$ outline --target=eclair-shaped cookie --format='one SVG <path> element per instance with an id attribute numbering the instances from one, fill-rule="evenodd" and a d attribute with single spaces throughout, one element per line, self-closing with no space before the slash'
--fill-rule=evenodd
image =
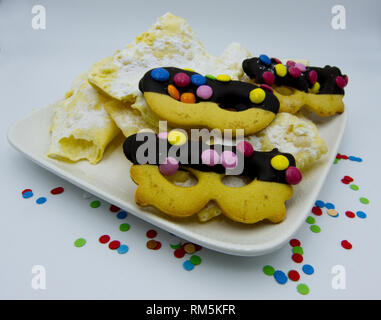
<path id="1" fill-rule="evenodd" d="M 208 75 L 204 76 L 192 71 L 170 67 L 152 69 L 146 73 L 139 83 L 139 88 L 152 111 L 162 120 L 167 120 L 170 126 L 187 129 L 205 127 L 211 129 L 231 129 L 235 135 L 235 129 L 244 129 L 244 135 L 250 135 L 263 129 L 273 120 L 279 109 L 279 102 L 275 95 L 267 88 L 263 88 L 249 83 L 232 80 L 226 75 L 220 75 L 216 77 Z"/>
<path id="2" fill-rule="evenodd" d="M 244 60 L 242 66 L 245 73 L 257 84 L 262 84 L 274 88 L 274 93 L 280 101 L 280 107 L 279 112 L 283 112 L 296 113 L 304 105 L 310 110 L 316 114 L 324 117 L 343 112 L 344 108 L 343 98 L 344 94 L 344 88 L 348 82 L 348 76 L 341 73 L 340 69 L 336 67 L 326 66 L 324 68 L 318 67 L 306 66 L 301 63 L 296 63 L 293 61 L 289 61 L 284 65 L 278 58 L 270 58 L 266 55 L 259 56 Z"/>
<path id="3" fill-rule="evenodd" d="M 302 178 L 300 171 L 295 167 L 295 159 L 291 154 L 279 152 L 276 148 L 268 152 L 260 152 L 254 151 L 250 143 L 243 141 L 238 142 L 236 146 L 214 145 L 209 145 L 199 141 L 179 139 L 173 144 L 171 134 L 157 134 L 145 132 L 132 135 L 124 141 L 123 149 L 126 157 L 134 164 L 131 168 L 130 173 L 132 179 L 138 186 L 135 196 L 136 204 L 143 206 L 152 206 L 169 215 L 176 217 L 187 217 L 196 214 L 212 201 L 222 210 L 223 214 L 235 221 L 250 224 L 266 219 L 276 223 L 282 221 L 286 215 L 285 201 L 292 197 L 293 192 L 292 185 L 300 182 Z M 189 187 L 184 187 L 173 184 L 166 177 L 174 174 L 179 170 L 185 170 L 191 172 L 198 180 L 197 184 Z M 230 187 L 221 182 L 229 170 L 233 170 L 238 168 L 239 176 L 249 177 L 250 181 L 247 185 L 240 187 Z"/>

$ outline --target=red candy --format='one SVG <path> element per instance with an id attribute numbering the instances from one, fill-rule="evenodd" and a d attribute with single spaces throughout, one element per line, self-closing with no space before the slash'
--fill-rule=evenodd
<path id="1" fill-rule="evenodd" d="M 22 191 L 22 195 L 23 194 L 27 192 L 32 192 L 32 189 L 26 189 Z"/>
<path id="2" fill-rule="evenodd" d="M 344 179 L 348 181 L 351 182 L 354 180 L 352 177 L 348 176 L 344 176 L 343 180 Z"/>
<path id="3" fill-rule="evenodd" d="M 350 182 L 350 181 L 343 179 L 341 179 L 341 182 L 345 184 L 349 184 Z"/>
<path id="4" fill-rule="evenodd" d="M 239 141 L 236 146 L 237 150 L 243 153 L 244 157 L 250 157 L 254 152 L 254 150 L 251 144 L 247 141 Z"/>
<path id="5" fill-rule="evenodd" d="M 294 78 L 299 78 L 301 76 L 301 72 L 300 69 L 299 69 L 296 67 L 292 67 L 294 66 L 290 67 L 288 71 L 289 71 L 290 76 Z"/>
<path id="6" fill-rule="evenodd" d="M 290 66 L 291 67 L 295 66 L 296 63 L 294 61 L 290 60 L 289 59 L 286 63 L 286 66 Z"/>
<path id="7" fill-rule="evenodd" d="M 185 87 L 189 85 L 191 81 L 189 76 L 187 74 L 183 73 L 178 73 L 174 76 L 173 80 L 175 85 L 179 87 Z"/>
<path id="8" fill-rule="evenodd" d="M 157 241 L 156 242 L 156 246 L 152 249 L 155 250 L 159 250 L 160 249 L 162 245 L 161 242 Z"/>
<path id="9" fill-rule="evenodd" d="M 316 206 L 314 206 L 311 211 L 312 211 L 312 213 L 318 216 L 321 216 L 322 215 L 322 211 L 321 208 L 320 208 Z"/>
<path id="10" fill-rule="evenodd" d="M 286 180 L 288 184 L 294 185 L 299 183 L 302 179 L 302 175 L 299 169 L 298 169 L 295 167 L 291 166 L 287 168 L 286 173 Z"/>
<path id="11" fill-rule="evenodd" d="M 336 84 L 339 88 L 344 88 L 347 84 L 346 80 L 342 77 L 341 76 L 337 76 L 335 80 Z"/>
<path id="12" fill-rule="evenodd" d="M 349 81 L 347 74 L 346 76 L 345 74 L 344 79 L 346 83 L 347 85 L 348 83 L 348 79 Z"/>
<path id="13" fill-rule="evenodd" d="M 271 92 L 273 92 L 273 88 L 270 86 L 266 84 L 261 84 L 260 86 L 261 88 L 269 90 Z"/>
<path id="14" fill-rule="evenodd" d="M 109 209 L 111 212 L 115 212 L 114 213 L 119 211 L 120 209 L 120 208 L 114 205 L 111 205 Z"/>
<path id="15" fill-rule="evenodd" d="M 108 235 L 103 235 L 99 238 L 99 242 L 103 244 L 107 243 L 110 239 L 110 236 Z"/>
<path id="16" fill-rule="evenodd" d="M 146 236 L 149 238 L 153 238 L 157 236 L 157 231 L 156 231 L 152 229 L 150 231 L 149 229 L 146 233 Z"/>
<path id="17" fill-rule="evenodd" d="M 348 241 L 347 240 L 343 240 L 342 242 L 341 240 L 341 246 L 345 249 L 349 250 L 352 249 L 352 244 Z"/>
<path id="18" fill-rule="evenodd" d="M 179 259 L 184 257 L 186 253 L 184 249 L 182 247 L 177 249 L 174 251 L 174 255 L 176 258 L 180 258 Z"/>
<path id="19" fill-rule="evenodd" d="M 262 77 L 264 82 L 268 84 L 268 85 L 272 85 L 274 83 L 275 79 L 274 74 L 271 72 L 267 71 L 263 73 Z"/>
<path id="20" fill-rule="evenodd" d="M 311 70 L 308 74 L 308 79 L 311 84 L 315 84 L 318 78 L 318 75 L 316 71 L 315 70 Z"/>

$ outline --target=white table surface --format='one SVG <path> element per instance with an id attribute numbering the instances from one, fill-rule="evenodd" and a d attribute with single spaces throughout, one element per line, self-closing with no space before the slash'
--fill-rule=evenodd
<path id="1" fill-rule="evenodd" d="M 380 5 L 378 1 L 339 1 L 346 8 L 346 30 L 332 30 L 331 25 L 331 9 L 337 1 L 281 1 L 273 6 L 261 1 L 73 1 L 4 1 L 0 2 L 0 73 L 1 133 L 0 288 L 0 299 L 85 298 L 130 299 L 379 299 L 381 281 L 378 273 L 381 268 L 380 249 L 381 206 L 378 201 L 380 194 L 380 169 L 381 105 L 377 96 L 381 80 L 381 34 Z M 339 153 L 361 157 L 363 162 L 344 160 L 333 166 L 319 197 L 322 201 L 334 203 L 341 216 L 333 218 L 325 213 L 315 219 L 322 230 L 318 235 L 310 231 L 306 222 L 295 236 L 302 242 L 305 262 L 316 268 L 312 276 L 304 275 L 300 266 L 291 260 L 291 247 L 287 245 L 278 251 L 265 256 L 249 258 L 230 256 L 203 249 L 199 253 L 203 263 L 190 272 L 184 270 L 182 264 L 186 259 L 176 259 L 169 245 L 174 239 L 166 231 L 156 229 L 163 246 L 159 251 L 148 250 L 145 246 L 147 239 L 145 232 L 153 227 L 130 215 L 121 221 L 108 211 L 109 204 L 102 201 L 101 208 L 93 209 L 88 205 L 93 199 L 83 198 L 84 192 L 25 159 L 9 145 L 6 139 L 7 128 L 24 115 L 61 97 L 76 76 L 86 70 L 95 62 L 123 47 L 137 35 L 144 31 L 160 16 L 169 11 L 185 18 L 211 52 L 218 55 L 231 41 L 240 42 L 255 55 L 263 53 L 279 57 L 308 58 L 313 65 L 337 65 L 350 76 L 345 98 L 349 120 Z M 268 264 L 285 272 L 292 269 L 300 271 L 302 280 L 281 285 L 261 271 Z M 98 239 L 104 233 L 129 245 L 129 252 L 121 255 L 100 244 Z M 47 13 L 46 30 L 32 30 L 32 6 L 36 4 L 44 5 Z M 46 271 L 46 290 L 36 290 L 31 287 L 33 265 L 43 265 Z M 332 289 L 332 268 L 340 264 L 346 269 L 346 290 Z M 345 175 L 351 175 L 361 190 L 355 192 L 339 180 Z M 346 210 L 367 212 L 367 219 L 349 219 L 343 214 Z M 306 283 L 311 292 L 304 297 L 295 290 L 298 283 Z M 27 200 L 20 196 L 24 188 L 33 188 L 34 197 Z M 49 190 L 62 185 L 66 191 L 58 196 L 51 196 Z M 72 244 L 80 236 L 87 240 L 85 247 L 77 248 Z M 339 245 L 344 238 L 353 244 L 353 250 L 345 250 Z M 118 228 L 123 221 L 132 226 L 128 232 L 122 233 Z M 43 206 L 35 203 L 38 196 L 46 196 L 48 200 Z M 367 197 L 371 204 L 365 205 L 359 202 L 361 196 Z"/>

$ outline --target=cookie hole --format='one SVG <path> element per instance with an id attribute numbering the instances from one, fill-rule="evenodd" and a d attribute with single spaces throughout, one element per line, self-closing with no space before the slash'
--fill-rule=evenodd
<path id="1" fill-rule="evenodd" d="M 166 179 L 173 184 L 177 186 L 184 187 L 190 187 L 196 185 L 198 182 L 198 180 L 195 175 L 194 175 L 190 172 L 183 169 L 179 169 L 174 175 L 169 176 L 165 176 Z"/>
<path id="2" fill-rule="evenodd" d="M 280 87 L 274 87 L 274 90 L 282 95 L 287 96 L 293 95 L 295 93 L 295 89 L 294 89 L 290 87 L 282 86 L 278 86 Z"/>
<path id="3" fill-rule="evenodd" d="M 239 176 L 227 175 L 222 179 L 222 183 L 227 186 L 230 187 L 242 187 L 250 183 L 251 181 L 251 179 L 247 177 L 243 176 Z"/>

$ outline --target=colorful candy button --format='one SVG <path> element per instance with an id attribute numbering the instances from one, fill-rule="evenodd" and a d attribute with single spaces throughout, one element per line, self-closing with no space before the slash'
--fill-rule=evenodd
<path id="1" fill-rule="evenodd" d="M 286 76 L 287 73 L 287 69 L 284 65 L 279 63 L 280 64 L 275 65 L 275 71 L 278 76 L 282 77 Z"/>
<path id="2" fill-rule="evenodd" d="M 37 204 L 44 204 L 47 200 L 47 198 L 45 197 L 39 197 L 36 201 Z"/>
<path id="3" fill-rule="evenodd" d="M 190 271 L 194 269 L 194 265 L 192 264 L 190 260 L 186 260 L 183 264 L 183 268 L 187 271 Z"/>
<path id="4" fill-rule="evenodd" d="M 297 239 L 291 239 L 290 242 L 289 242 L 292 247 L 297 247 L 301 245 L 301 242 Z"/>
<path id="5" fill-rule="evenodd" d="M 204 100 L 208 100 L 213 94 L 213 89 L 208 85 L 202 85 L 198 87 L 196 91 L 196 95 L 200 98 Z"/>
<path id="6" fill-rule="evenodd" d="M 128 252 L 129 248 L 128 246 L 123 244 L 124 245 L 120 245 L 117 249 L 117 252 L 120 254 L 124 254 Z"/>
<path id="7" fill-rule="evenodd" d="M 295 66 L 296 63 L 294 61 L 290 60 L 289 60 L 286 62 L 286 66 L 292 67 Z"/>
<path id="8" fill-rule="evenodd" d="M 293 166 L 291 166 L 287 168 L 286 173 L 286 180 L 288 184 L 295 185 L 299 183 L 302 179 L 302 175 L 301 171 L 297 168 Z"/>
<path id="9" fill-rule="evenodd" d="M 185 144 L 187 140 L 186 136 L 183 132 L 176 130 L 171 130 L 168 134 L 167 138 L 168 142 L 172 145 L 181 145 Z"/>
<path id="10" fill-rule="evenodd" d="M 162 68 L 156 68 L 151 71 L 151 77 L 155 80 L 159 82 L 163 82 L 168 80 L 170 75 L 168 71 L 166 69 Z"/>
<path id="11" fill-rule="evenodd" d="M 352 244 L 348 241 L 347 240 L 343 240 L 342 242 L 341 240 L 341 246 L 345 249 L 349 250 L 352 249 Z"/>
<path id="12" fill-rule="evenodd" d="M 250 91 L 249 96 L 250 101 L 256 104 L 262 103 L 265 100 L 266 94 L 264 90 L 260 88 L 257 88 Z"/>
<path id="13" fill-rule="evenodd" d="M 114 240 L 110 242 L 109 245 L 109 249 L 114 250 L 118 249 L 120 246 L 121 245 L 119 241 L 118 240 Z"/>
<path id="14" fill-rule="evenodd" d="M 216 80 L 216 77 L 212 75 L 208 74 L 206 75 L 205 76 L 205 77 L 212 80 Z"/>
<path id="15" fill-rule="evenodd" d="M 271 64 L 271 60 L 267 55 L 263 54 L 262 54 L 259 56 L 259 60 L 266 65 L 270 65 Z"/>
<path id="16" fill-rule="evenodd" d="M 189 85 L 191 81 L 189 76 L 185 73 L 180 72 L 180 73 L 175 74 L 175 76 L 173 78 L 174 84 L 178 87 L 185 87 Z"/>
<path id="17" fill-rule="evenodd" d="M 308 79 L 311 84 L 315 84 L 316 83 L 318 79 L 318 75 L 316 71 L 315 70 L 311 70 L 308 74 Z"/>
<path id="18" fill-rule="evenodd" d="M 232 79 L 231 78 L 229 75 L 223 74 L 221 74 L 217 76 L 216 79 L 217 80 L 221 82 L 228 82 Z"/>
<path id="19" fill-rule="evenodd" d="M 315 82 L 312 87 L 311 90 L 311 92 L 316 94 L 317 93 L 318 93 L 320 89 L 320 85 L 319 82 Z"/>
<path id="20" fill-rule="evenodd" d="M 221 153 L 221 163 L 225 168 L 230 169 L 235 168 L 237 164 L 237 160 L 238 162 L 237 156 L 234 152 L 230 151 L 225 151 Z"/>
<path id="21" fill-rule="evenodd" d="M 299 78 L 301 76 L 301 72 L 300 69 L 299 69 L 295 66 L 296 67 L 292 66 L 294 67 L 290 67 L 288 71 L 291 77 L 295 78 Z"/>
<path id="22" fill-rule="evenodd" d="M 311 265 L 307 264 L 303 265 L 302 269 L 304 273 L 308 275 L 312 275 L 314 273 L 314 269 Z"/>
<path id="23" fill-rule="evenodd" d="M 254 153 L 254 149 L 252 145 L 247 141 L 239 141 L 236 146 L 236 149 L 241 152 L 244 156 L 245 157 L 249 157 Z"/>
<path id="24" fill-rule="evenodd" d="M 31 198 L 33 196 L 33 192 L 31 191 L 26 191 L 22 193 L 22 197 L 25 199 Z"/>
<path id="25" fill-rule="evenodd" d="M 302 63 L 296 63 L 295 66 L 297 68 L 302 72 L 305 72 L 306 70 L 306 66 Z"/>
<path id="26" fill-rule="evenodd" d="M 337 76 L 335 79 L 336 85 L 340 88 L 344 88 L 347 84 L 347 83 L 343 77 L 341 76 Z"/>
<path id="27" fill-rule="evenodd" d="M 365 219 L 367 216 L 365 212 L 361 211 L 357 211 L 356 214 L 358 218 Z"/>
<path id="28" fill-rule="evenodd" d="M 64 192 L 64 188 L 62 187 L 58 187 L 53 189 L 49 192 L 53 195 L 56 195 L 60 194 Z"/>
<path id="29" fill-rule="evenodd" d="M 170 176 L 174 174 L 178 171 L 179 165 L 178 161 L 175 158 L 171 157 L 166 157 L 165 162 L 159 165 L 159 169 L 162 174 L 166 176 Z"/>
<path id="30" fill-rule="evenodd" d="M 263 267 L 263 271 L 266 275 L 271 276 L 273 276 L 274 272 L 275 274 L 275 269 L 271 266 L 269 265 L 267 265 Z"/>
<path id="31" fill-rule="evenodd" d="M 325 206 L 325 202 L 321 201 L 322 200 L 318 200 L 315 202 L 315 206 L 320 207 L 318 208 L 323 208 Z"/>
<path id="32" fill-rule="evenodd" d="M 170 84 L 167 89 L 169 95 L 173 98 L 177 100 L 180 100 L 180 93 L 176 87 Z"/>
<path id="33" fill-rule="evenodd" d="M 275 79 L 274 74 L 271 72 L 267 71 L 262 74 L 262 78 L 265 83 L 269 85 L 272 85 L 274 83 Z"/>
<path id="34" fill-rule="evenodd" d="M 322 214 L 322 209 L 320 207 L 316 206 L 314 206 L 311 211 L 313 211 L 311 212 L 317 216 L 321 216 Z"/>
<path id="35" fill-rule="evenodd" d="M 184 103 L 192 104 L 196 103 L 196 98 L 194 94 L 192 93 L 190 93 L 186 92 L 188 93 L 183 93 L 180 97 L 180 101 Z"/>
<path id="36" fill-rule="evenodd" d="M 205 77 L 199 74 L 195 74 L 190 77 L 191 83 L 197 86 L 205 85 L 206 81 Z"/>
<path id="37" fill-rule="evenodd" d="M 295 282 L 299 281 L 300 277 L 300 274 L 295 270 L 290 270 L 288 273 L 288 278 L 293 281 Z"/>
<path id="38" fill-rule="evenodd" d="M 74 241 L 74 246 L 77 247 L 82 247 L 86 244 L 86 240 L 83 238 L 79 238 Z"/>
<path id="39" fill-rule="evenodd" d="M 153 229 L 151 229 L 146 232 L 146 236 L 149 238 L 155 238 L 157 235 L 157 231 Z"/>
<path id="40" fill-rule="evenodd" d="M 301 294 L 303 295 L 307 295 L 310 291 L 308 286 L 305 284 L 299 284 L 297 287 L 297 291 Z"/>
<path id="41" fill-rule="evenodd" d="M 198 256 L 196 255 L 192 255 L 190 259 L 190 261 L 193 265 L 197 265 L 201 264 L 202 259 Z"/>
<path id="42" fill-rule="evenodd" d="M 289 160 L 285 156 L 281 155 L 276 155 L 278 156 L 274 156 L 271 160 L 271 166 L 275 169 L 280 171 L 285 169 L 288 168 L 289 164 Z"/>
<path id="43" fill-rule="evenodd" d="M 335 205 L 332 203 L 325 203 L 325 207 L 328 209 L 335 209 Z"/>
<path id="44" fill-rule="evenodd" d="M 266 84 L 260 84 L 260 88 L 268 90 L 271 92 L 273 92 L 273 88 L 270 86 Z"/>
<path id="45" fill-rule="evenodd" d="M 276 281 L 280 284 L 284 284 L 286 283 L 288 279 L 286 275 L 283 271 L 278 270 L 276 271 L 275 271 L 273 275 Z"/>
<path id="46" fill-rule="evenodd" d="M 215 150 L 211 149 L 207 149 L 202 152 L 201 157 L 202 163 L 208 166 L 213 166 L 219 163 L 220 161 L 220 157 L 218 153 Z"/>
<path id="47" fill-rule="evenodd" d="M 102 244 L 108 243 L 110 239 L 110 236 L 108 235 L 103 235 L 99 238 L 99 242 Z"/>

